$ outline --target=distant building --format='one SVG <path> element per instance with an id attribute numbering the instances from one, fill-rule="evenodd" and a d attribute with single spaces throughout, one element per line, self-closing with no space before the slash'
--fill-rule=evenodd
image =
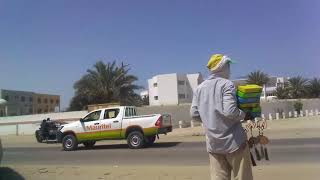
<path id="1" fill-rule="evenodd" d="M 0 117 L 2 117 L 6 115 L 8 110 L 7 107 L 7 101 L 3 99 L 0 99 Z"/>
<path id="2" fill-rule="evenodd" d="M 278 87 L 284 87 L 285 84 L 288 83 L 289 77 L 270 77 L 270 79 L 268 83 L 266 85 L 266 94 L 267 98 L 269 96 L 276 96 L 275 92 Z"/>
<path id="3" fill-rule="evenodd" d="M 33 106 L 33 114 L 37 114 L 53 112 L 59 112 L 60 110 L 60 96 L 57 95 L 41 94 L 34 93 L 33 96 L 34 101 Z"/>
<path id="4" fill-rule="evenodd" d="M 151 106 L 160 105 L 176 105 L 186 103 L 191 103 L 192 101 L 193 93 L 196 88 L 203 80 L 201 73 L 193 74 L 180 74 L 174 73 L 172 74 L 164 74 L 155 76 L 148 80 L 149 96 L 149 102 Z"/>
<path id="5" fill-rule="evenodd" d="M 269 82 L 268 82 L 263 90 L 262 97 L 267 96 L 265 97 L 276 96 L 275 92 L 277 87 L 284 87 L 285 83 L 287 83 L 290 78 L 286 77 L 279 77 L 271 76 L 273 77 L 268 77 L 270 78 Z M 235 84 L 236 88 L 237 86 L 247 84 L 247 79 L 236 79 L 234 80 L 231 81 Z"/>
<path id="6" fill-rule="evenodd" d="M 56 95 L 52 95 L 38 94 L 33 92 L 21 91 L 10 90 L 0 89 L 0 101 L 2 104 L 0 103 L 0 116 L 14 116 L 23 115 L 36 114 L 54 112 L 58 112 L 60 109 L 60 96 Z"/>

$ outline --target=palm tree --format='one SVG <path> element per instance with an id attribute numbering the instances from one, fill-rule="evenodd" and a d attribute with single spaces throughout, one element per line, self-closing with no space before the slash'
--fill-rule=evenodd
<path id="1" fill-rule="evenodd" d="M 149 105 L 149 95 L 142 98 L 142 104 L 145 105 Z"/>
<path id="2" fill-rule="evenodd" d="M 318 98 L 320 95 L 320 79 L 318 78 L 312 78 L 314 79 L 310 80 L 308 85 L 307 86 L 308 96 L 311 98 Z"/>
<path id="3" fill-rule="evenodd" d="M 247 76 L 247 83 L 251 84 L 255 84 L 261 86 L 263 86 L 263 91 L 264 97 L 266 100 L 266 85 L 269 81 L 270 79 L 268 75 L 268 74 L 265 73 L 259 70 L 251 72 Z"/>
<path id="4" fill-rule="evenodd" d="M 265 73 L 259 70 L 257 71 L 252 72 L 247 75 L 247 83 L 250 84 L 256 84 L 262 86 L 269 82 L 270 79 L 269 78 L 268 74 Z"/>
<path id="5" fill-rule="evenodd" d="M 296 99 L 302 98 L 306 96 L 307 92 L 307 88 L 308 80 L 302 77 L 302 76 L 299 76 L 291 78 L 288 80 L 288 84 L 289 94 L 291 98 Z"/>
<path id="6" fill-rule="evenodd" d="M 68 111 L 85 110 L 86 110 L 88 104 L 90 104 L 87 97 L 79 94 L 75 94 L 75 96 L 71 99 L 70 106 L 69 105 Z"/>
<path id="7" fill-rule="evenodd" d="M 289 94 L 288 96 L 289 91 L 287 87 L 283 87 L 279 86 L 281 87 L 277 87 L 275 92 L 275 96 L 276 95 L 278 99 L 285 99 L 289 98 Z"/>
<path id="8" fill-rule="evenodd" d="M 134 91 L 140 89 L 140 86 L 135 85 L 134 82 L 138 80 L 136 76 L 128 74 L 130 69 L 129 70 L 128 65 L 124 65 L 122 62 L 120 66 L 117 66 L 115 61 L 106 64 L 100 61 L 95 64 L 93 69 L 88 69 L 86 74 L 79 80 L 74 84 L 75 94 L 71 102 L 70 107 L 71 110 L 75 110 L 82 109 L 89 104 L 94 104 L 116 102 L 120 102 L 121 105 L 131 105 L 135 104 L 138 100 L 138 96 Z"/>

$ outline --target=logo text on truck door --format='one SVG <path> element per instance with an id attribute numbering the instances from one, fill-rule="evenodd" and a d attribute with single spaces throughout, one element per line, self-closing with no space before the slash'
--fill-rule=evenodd
<path id="1" fill-rule="evenodd" d="M 86 130 L 95 130 L 110 129 L 111 128 L 111 124 L 104 124 L 100 125 L 94 125 L 86 126 Z"/>

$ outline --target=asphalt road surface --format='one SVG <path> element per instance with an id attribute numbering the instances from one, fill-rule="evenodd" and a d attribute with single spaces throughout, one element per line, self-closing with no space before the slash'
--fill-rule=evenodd
<path id="1" fill-rule="evenodd" d="M 82 146 L 79 146 L 79 150 L 71 152 L 66 152 L 61 150 L 61 146 L 56 144 L 48 144 L 43 147 L 29 147 L 7 148 L 4 149 L 4 158 L 2 163 L 5 165 L 57 165 L 71 165 L 84 164 L 88 165 L 99 164 L 99 165 L 103 164 L 116 166 L 127 165 L 204 165 L 208 165 L 208 155 L 205 150 L 205 142 L 162 142 L 156 143 L 153 147 L 136 150 L 128 149 L 127 144 L 108 145 L 106 140 L 105 144 L 96 146 L 92 149 L 86 149 Z M 306 139 L 291 139 L 271 140 L 271 142 L 268 146 L 270 161 L 261 161 L 257 164 L 271 164 L 292 163 L 320 163 L 320 138 L 310 138 Z"/>

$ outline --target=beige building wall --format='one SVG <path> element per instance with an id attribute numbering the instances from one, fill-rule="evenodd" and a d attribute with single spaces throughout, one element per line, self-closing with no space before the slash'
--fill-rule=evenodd
<path id="1" fill-rule="evenodd" d="M 59 112 L 60 110 L 60 96 L 56 95 L 43 94 L 39 94 L 35 93 L 33 96 L 33 114 L 37 114 L 55 112 Z"/>

